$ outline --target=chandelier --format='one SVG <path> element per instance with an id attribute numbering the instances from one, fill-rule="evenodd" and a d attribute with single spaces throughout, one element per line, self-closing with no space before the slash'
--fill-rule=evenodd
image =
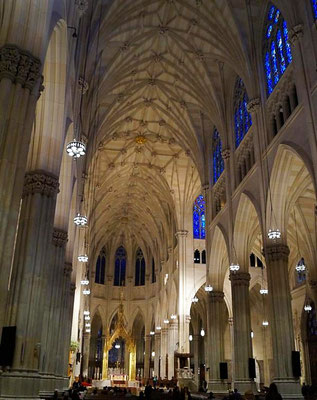
<path id="1" fill-rule="evenodd" d="M 164 321 L 162 321 L 166 324 L 169 324 L 169 320 L 168 319 L 164 319 Z"/>
<path id="2" fill-rule="evenodd" d="M 88 262 L 88 258 L 87 254 L 82 255 L 78 256 L 78 261 L 81 262 Z"/>
<path id="3" fill-rule="evenodd" d="M 271 240 L 275 240 L 280 239 L 281 235 L 281 233 L 279 229 L 269 229 L 268 234 L 268 238 Z"/>
<path id="4" fill-rule="evenodd" d="M 262 322 L 262 326 L 268 326 L 269 324 L 269 322 L 265 320 Z"/>
<path id="5" fill-rule="evenodd" d="M 88 328 L 90 328 L 91 324 L 89 323 L 85 323 L 85 327 Z"/>
<path id="6" fill-rule="evenodd" d="M 89 295 L 90 293 L 90 289 L 84 289 L 83 292 L 84 295 Z"/>
<path id="7" fill-rule="evenodd" d="M 235 272 L 239 270 L 240 268 L 241 267 L 237 264 L 232 263 L 229 268 L 231 270 L 229 271 Z"/>
<path id="8" fill-rule="evenodd" d="M 161 326 L 157 326 L 156 328 L 157 330 L 161 330 L 162 329 Z"/>
<path id="9" fill-rule="evenodd" d="M 203 338 L 205 335 L 205 331 L 202 327 L 200 334 Z"/>
<path id="10" fill-rule="evenodd" d="M 191 302 L 192 300 L 192 303 L 197 303 L 199 300 L 196 295 L 192 298 Z"/>
<path id="11" fill-rule="evenodd" d="M 192 341 L 193 339 L 193 337 L 190 333 L 189 337 L 189 341 Z"/>
<path id="12" fill-rule="evenodd" d="M 75 225 L 80 226 L 78 227 L 83 227 L 87 225 L 88 221 L 87 217 L 82 215 L 79 213 L 74 217 L 74 221 Z"/>
<path id="13" fill-rule="evenodd" d="M 150 335 L 152 336 L 156 334 L 155 333 L 154 331 L 150 331 Z"/>
<path id="14" fill-rule="evenodd" d="M 85 144 L 81 141 L 74 139 L 72 141 L 67 144 L 66 148 L 67 154 L 75 159 L 85 155 L 86 153 L 86 148 Z"/>
<path id="15" fill-rule="evenodd" d="M 174 314 L 173 314 L 169 317 L 173 320 L 176 320 L 177 318 L 178 317 Z"/>
<path id="16" fill-rule="evenodd" d="M 310 312 L 312 310 L 312 306 L 310 304 L 306 304 L 304 307 L 304 309 L 306 312 Z"/>
<path id="17" fill-rule="evenodd" d="M 260 294 L 264 295 L 268 294 L 268 289 L 261 288 L 260 291 L 259 289 Z"/>
<path id="18" fill-rule="evenodd" d="M 81 281 L 81 285 L 86 286 L 84 285 L 89 285 L 89 280 L 87 279 L 82 279 Z"/>
<path id="19" fill-rule="evenodd" d="M 213 291 L 213 287 L 209 284 L 205 286 L 205 290 L 206 292 L 210 292 Z"/>
<path id="20" fill-rule="evenodd" d="M 305 262 L 304 264 L 304 260 L 302 257 L 298 263 L 295 268 L 297 272 L 304 272 L 306 269 Z"/>
<path id="21" fill-rule="evenodd" d="M 115 344 L 115 348 L 118 349 L 120 349 L 120 344 Z"/>
<path id="22" fill-rule="evenodd" d="M 91 331 L 91 329 L 90 328 L 86 328 L 85 332 L 88 333 L 92 332 Z"/>
<path id="23" fill-rule="evenodd" d="M 89 321 L 90 320 L 90 316 L 89 315 L 85 315 L 84 318 L 85 321 Z"/>
<path id="24" fill-rule="evenodd" d="M 84 311 L 84 315 L 90 315 L 90 311 L 86 310 Z"/>

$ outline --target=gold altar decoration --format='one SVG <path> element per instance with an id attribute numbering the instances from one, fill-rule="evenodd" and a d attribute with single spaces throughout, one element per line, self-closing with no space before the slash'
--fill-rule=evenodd
<path id="1" fill-rule="evenodd" d="M 123 294 L 121 291 L 120 299 L 120 303 L 118 313 L 118 318 L 115 326 L 114 333 L 110 336 L 109 331 L 106 335 L 103 356 L 103 360 L 102 379 L 108 379 L 108 355 L 116 339 L 120 338 L 125 339 L 126 349 L 129 353 L 129 381 L 135 380 L 136 374 L 136 345 L 131 333 L 127 331 L 125 327 L 124 317 Z"/>

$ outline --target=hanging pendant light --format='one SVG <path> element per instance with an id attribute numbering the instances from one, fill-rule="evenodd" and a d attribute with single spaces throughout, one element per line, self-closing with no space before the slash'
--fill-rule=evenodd
<path id="1" fill-rule="evenodd" d="M 189 338 L 190 343 L 193 339 L 193 337 L 190 333 Z"/>
<path id="2" fill-rule="evenodd" d="M 82 227 L 87 226 L 88 221 L 87 217 L 82 215 L 79 212 L 74 218 L 74 222 L 76 226 Z"/>
<path id="3" fill-rule="evenodd" d="M 263 288 L 262 287 L 259 291 L 261 295 L 265 295 L 268 294 L 268 289 Z"/>
<path id="4" fill-rule="evenodd" d="M 85 321 L 89 321 L 90 320 L 90 316 L 89 315 L 85 315 L 84 318 Z"/>
<path id="5" fill-rule="evenodd" d="M 272 229 L 269 229 L 268 234 L 268 238 L 271 240 L 276 240 L 281 238 L 281 233 L 279 229 L 278 228 L 274 229 L 276 228 Z"/>
<path id="6" fill-rule="evenodd" d="M 205 286 L 205 290 L 206 292 L 210 292 L 213 291 L 213 287 L 209 284 Z"/>
<path id="7" fill-rule="evenodd" d="M 298 263 L 295 268 L 297 272 L 304 272 L 306 270 L 305 261 L 304 263 L 304 258 L 301 258 L 299 262 Z"/>
<path id="8" fill-rule="evenodd" d="M 85 323 L 85 327 L 87 328 L 90 328 L 91 326 L 91 324 L 89 323 Z"/>
<path id="9" fill-rule="evenodd" d="M 240 268 L 239 264 L 237 264 L 231 263 L 229 269 L 231 270 L 229 271 L 236 272 L 240 269 Z"/>
<path id="10" fill-rule="evenodd" d="M 166 324 L 169 324 L 169 320 L 168 319 L 164 319 L 164 321 L 162 321 Z"/>
<path id="11" fill-rule="evenodd" d="M 191 302 L 192 300 L 192 303 L 197 303 L 199 300 L 196 295 L 192 298 Z"/>
<path id="12" fill-rule="evenodd" d="M 84 295 L 90 295 L 90 289 L 84 289 L 83 292 Z"/>
<path id="13" fill-rule="evenodd" d="M 75 159 L 80 158 L 80 157 L 85 155 L 86 153 L 86 148 L 85 144 L 81 141 L 74 139 L 72 141 L 67 144 L 66 148 L 67 154 Z"/>
<path id="14" fill-rule="evenodd" d="M 200 334 L 203 338 L 205 335 L 205 331 L 202 327 Z"/>
<path id="15" fill-rule="evenodd" d="M 78 256 L 78 261 L 81 262 L 88 262 L 88 258 L 87 254 L 82 255 Z"/>
<path id="16" fill-rule="evenodd" d="M 115 344 L 115 348 L 118 349 L 120 349 L 120 344 Z"/>
<path id="17" fill-rule="evenodd" d="M 173 320 L 176 320 L 177 318 L 178 317 L 174 314 L 173 314 L 169 317 Z"/>
<path id="18" fill-rule="evenodd" d="M 265 320 L 262 322 L 262 326 L 268 326 L 269 324 L 269 322 Z"/>
<path id="19" fill-rule="evenodd" d="M 152 336 L 156 334 L 155 333 L 154 331 L 150 331 L 150 335 Z"/>
<path id="20" fill-rule="evenodd" d="M 304 307 L 304 309 L 306 312 L 310 312 L 312 310 L 312 306 L 310 304 L 306 304 Z"/>
<path id="21" fill-rule="evenodd" d="M 89 285 L 89 280 L 87 279 L 82 279 L 81 281 L 81 285 L 86 286 L 84 285 Z"/>
<path id="22" fill-rule="evenodd" d="M 92 332 L 91 331 L 91 329 L 90 328 L 86 328 L 85 332 L 88 333 Z"/>
<path id="23" fill-rule="evenodd" d="M 157 326 L 156 329 L 157 330 L 161 330 L 162 329 L 161 326 Z"/>

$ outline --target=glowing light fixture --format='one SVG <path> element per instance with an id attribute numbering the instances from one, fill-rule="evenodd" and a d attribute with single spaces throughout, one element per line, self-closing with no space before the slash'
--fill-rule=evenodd
<path id="1" fill-rule="evenodd" d="M 169 320 L 168 319 L 164 319 L 164 321 L 162 321 L 166 324 L 169 324 Z"/>
<path id="2" fill-rule="evenodd" d="M 310 304 L 306 304 L 304 307 L 304 309 L 306 312 L 310 312 L 312 310 L 312 306 Z"/>
<path id="3" fill-rule="evenodd" d="M 265 320 L 265 321 L 262 322 L 263 327 L 264 326 L 268 326 L 269 324 L 269 322 Z"/>
<path id="4" fill-rule="evenodd" d="M 250 334 L 251 338 L 252 340 L 254 336 L 254 333 L 252 329 Z"/>
<path id="5" fill-rule="evenodd" d="M 173 314 L 169 317 L 173 320 L 176 320 L 177 318 L 178 317 L 174 314 Z"/>
<path id="6" fill-rule="evenodd" d="M 85 326 L 86 328 L 90 328 L 91 326 L 91 324 L 90 323 L 86 323 Z"/>
<path id="7" fill-rule="evenodd" d="M 260 294 L 264 295 L 268 294 L 268 289 L 261 288 L 259 292 L 260 292 Z"/>
<path id="8" fill-rule="evenodd" d="M 68 143 L 66 147 L 67 154 L 75 159 L 85 155 L 86 153 L 86 147 L 84 143 L 78 140 L 74 139 L 74 140 Z"/>
<path id="9" fill-rule="evenodd" d="M 209 284 L 205 286 L 205 290 L 206 292 L 210 292 L 213 291 L 213 287 Z"/>
<path id="10" fill-rule="evenodd" d="M 89 285 L 89 280 L 87 279 L 82 279 L 81 281 L 81 285 Z"/>
<path id="11" fill-rule="evenodd" d="M 74 222 L 76 226 L 82 227 L 87 226 L 88 221 L 87 217 L 82 215 L 79 212 L 74 218 Z"/>
<path id="12" fill-rule="evenodd" d="M 192 300 L 192 303 L 197 303 L 199 300 L 196 295 L 192 298 L 191 302 Z"/>
<path id="13" fill-rule="evenodd" d="M 88 333 L 92 332 L 91 331 L 91 329 L 90 328 L 86 328 L 85 332 Z"/>
<path id="14" fill-rule="evenodd" d="M 115 344 L 115 348 L 118 349 L 120 348 L 120 344 Z"/>
<path id="15" fill-rule="evenodd" d="M 88 262 L 88 256 L 89 255 L 86 254 L 78 256 L 78 261 L 81 262 Z"/>
<path id="16" fill-rule="evenodd" d="M 155 358 L 155 352 L 153 350 L 151 354 L 153 358 L 154 356 Z"/>
<path id="17" fill-rule="evenodd" d="M 240 268 L 241 267 L 237 264 L 232 263 L 229 268 L 231 270 L 229 271 L 235 272 L 239 270 Z"/>
<path id="18" fill-rule="evenodd" d="M 152 336 L 156 334 L 155 333 L 154 331 L 150 331 L 150 335 Z"/>
<path id="19" fill-rule="evenodd" d="M 301 259 L 298 263 L 295 268 L 297 272 L 304 272 L 306 269 L 305 262 L 304 264 L 304 260 L 302 257 Z"/>
<path id="20" fill-rule="evenodd" d="M 90 293 L 90 289 L 84 289 L 83 292 L 84 295 L 89 295 Z"/>
<path id="21" fill-rule="evenodd" d="M 205 331 L 202 327 L 200 334 L 203 338 L 205 335 Z"/>
<path id="22" fill-rule="evenodd" d="M 84 313 L 84 315 L 90 315 L 90 311 L 89 310 L 85 310 Z"/>
<path id="23" fill-rule="evenodd" d="M 162 329 L 161 326 L 157 326 L 156 328 L 157 330 L 161 330 Z"/>
<path id="24" fill-rule="evenodd" d="M 269 229 L 268 233 L 268 237 L 271 241 L 272 240 L 280 239 L 281 235 L 281 233 L 279 229 Z"/>
<path id="25" fill-rule="evenodd" d="M 192 341 L 193 339 L 193 337 L 190 333 L 189 337 L 189 341 Z"/>
<path id="26" fill-rule="evenodd" d="M 89 315 L 85 315 L 84 318 L 85 321 L 89 321 L 90 320 L 90 316 Z"/>

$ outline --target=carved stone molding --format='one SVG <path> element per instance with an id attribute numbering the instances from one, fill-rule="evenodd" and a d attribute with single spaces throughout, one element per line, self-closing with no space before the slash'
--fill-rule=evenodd
<path id="1" fill-rule="evenodd" d="M 224 300 L 224 293 L 221 291 L 210 291 L 208 297 L 210 302 L 213 303 L 222 303 Z"/>
<path id="2" fill-rule="evenodd" d="M 302 37 L 303 37 L 303 25 L 301 24 L 297 24 L 299 25 L 296 25 L 289 30 L 289 40 L 292 45 L 295 46 L 298 40 Z"/>
<path id="3" fill-rule="evenodd" d="M 221 153 L 223 160 L 228 160 L 230 157 L 230 149 L 228 148 L 224 148 L 226 149 L 223 149 Z"/>
<path id="4" fill-rule="evenodd" d="M 39 170 L 33 171 L 26 173 L 25 177 L 22 197 L 24 198 L 29 195 L 32 195 L 36 193 L 47 196 L 48 197 L 52 197 L 56 195 L 59 191 L 59 185 L 58 178 L 54 175 L 44 171 Z"/>
<path id="5" fill-rule="evenodd" d="M 68 236 L 66 231 L 56 228 L 54 228 L 53 231 L 53 244 L 57 247 L 65 247 L 68 240 Z"/>
<path id="6" fill-rule="evenodd" d="M 17 82 L 31 91 L 37 83 L 41 77 L 40 71 L 41 69 L 41 61 L 28 52 L 21 49 L 14 45 L 7 44 L 0 49 L 0 80 L 4 78 L 9 78 L 13 82 Z"/>
<path id="7" fill-rule="evenodd" d="M 176 232 L 175 235 L 177 237 L 187 237 L 188 233 L 188 231 L 186 230 L 180 230 Z"/>
<path id="8" fill-rule="evenodd" d="M 71 275 L 72 269 L 72 265 L 73 264 L 69 263 L 66 262 L 64 266 L 64 274 L 67 278 L 68 277 Z"/>
<path id="9" fill-rule="evenodd" d="M 249 273 L 241 271 L 242 272 L 231 272 L 229 278 L 232 283 L 232 285 L 237 286 L 249 286 L 249 284 L 251 277 Z"/>
<path id="10" fill-rule="evenodd" d="M 265 257 L 268 262 L 272 262 L 282 260 L 287 262 L 290 251 L 288 246 L 284 244 L 280 244 L 276 243 L 271 245 L 266 245 L 264 249 L 263 248 L 263 253 Z"/>
<path id="11" fill-rule="evenodd" d="M 82 77 L 79 77 L 78 82 L 79 89 L 82 94 L 84 94 L 88 91 L 89 87 L 89 85 L 87 81 Z"/>
<path id="12" fill-rule="evenodd" d="M 247 109 L 248 113 L 253 113 L 257 111 L 260 107 L 260 98 L 254 98 L 250 100 L 247 105 Z"/>

